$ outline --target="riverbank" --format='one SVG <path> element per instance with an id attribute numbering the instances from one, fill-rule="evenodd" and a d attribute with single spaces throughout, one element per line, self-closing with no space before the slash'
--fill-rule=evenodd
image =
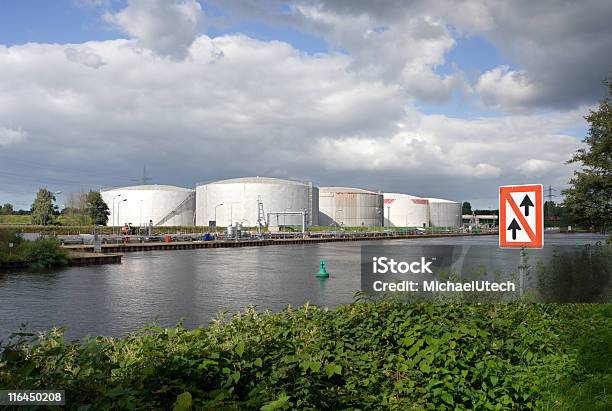
<path id="1" fill-rule="evenodd" d="M 95 253 L 91 252 L 75 251 L 72 250 L 67 253 L 66 266 L 73 266 L 99 265 L 104 264 L 121 264 L 122 260 L 122 254 Z M 23 270 L 30 268 L 31 264 L 27 261 L 9 261 L 5 262 L 0 262 L 0 272 L 4 271 Z"/>
<path id="2" fill-rule="evenodd" d="M 193 329 L 152 327 L 124 338 L 99 337 L 81 342 L 66 342 L 58 329 L 40 337 L 23 335 L 0 347 L 4 364 L 0 367 L 0 385 L 24 389 L 65 389 L 67 410 L 86 405 L 96 409 L 122 409 L 129 407 L 149 409 L 169 409 L 178 404 L 208 409 L 350 409 L 577 409 L 602 410 L 612 407 L 610 367 L 612 330 L 612 305 L 458 304 L 403 304 L 386 301 L 377 303 L 359 302 L 329 310 L 308 306 L 272 314 L 249 309 L 228 319 L 220 319 L 209 326 Z"/>

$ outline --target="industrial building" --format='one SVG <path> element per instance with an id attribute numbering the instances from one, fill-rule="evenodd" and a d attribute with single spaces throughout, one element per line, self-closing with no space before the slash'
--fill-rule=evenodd
<path id="1" fill-rule="evenodd" d="M 430 225 L 436 227 L 462 227 L 462 206 L 460 202 L 457 202 L 443 199 L 433 198 L 427 198 L 429 205 L 429 217 Z"/>
<path id="2" fill-rule="evenodd" d="M 319 187 L 319 224 L 323 226 L 344 226 L 348 227 L 367 226 L 381 226 L 383 222 L 383 211 L 384 199 L 383 194 L 371 191 L 356 188 L 342 187 Z"/>
<path id="3" fill-rule="evenodd" d="M 389 227 L 426 227 L 430 225 L 430 214 L 429 203 L 427 199 L 406 194 L 396 193 L 384 193 L 384 200 L 385 210 L 384 226 Z"/>
<path id="4" fill-rule="evenodd" d="M 307 225 L 318 225 L 318 203 L 319 197 L 318 188 L 309 183 L 274 178 L 258 177 L 250 177 L 225 180 L 197 185 L 196 190 L 196 225 L 201 226 L 208 226 L 211 222 L 222 227 L 238 223 L 248 227 L 269 223 L 270 226 L 301 226 L 304 214 L 307 219 Z"/>
<path id="5" fill-rule="evenodd" d="M 101 196 L 108 206 L 110 212 L 109 225 L 117 226 L 128 224 L 135 226 L 147 226 L 151 221 L 154 226 L 194 226 L 195 214 L 195 191 L 191 189 L 165 185 L 139 185 L 135 186 L 105 189 L 101 191 Z"/>

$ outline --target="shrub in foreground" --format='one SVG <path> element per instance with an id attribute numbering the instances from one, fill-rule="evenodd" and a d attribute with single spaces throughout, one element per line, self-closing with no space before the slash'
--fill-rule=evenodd
<path id="1" fill-rule="evenodd" d="M 576 326 L 582 324 L 590 330 L 610 328 L 610 315 L 597 314 L 598 305 L 533 305 L 403 304 L 384 301 L 373 303 L 360 302 L 339 307 L 333 311 L 307 306 L 274 314 L 249 309 L 228 319 L 220 319 L 207 326 L 188 331 L 181 326 L 170 328 L 152 327 L 124 338 L 99 337 L 78 342 L 64 342 L 62 330 L 54 330 L 40 336 L 19 334 L 1 346 L 0 386 L 25 389 L 65 389 L 69 409 L 163 409 L 399 409 L 541 409 L 552 403 L 556 408 L 565 400 L 552 397 L 551 387 L 573 386 L 588 373 L 581 361 L 580 331 Z M 590 409 L 605 408 L 610 398 L 605 396 L 588 405 Z M 604 334 L 597 356 L 611 354 Z"/>

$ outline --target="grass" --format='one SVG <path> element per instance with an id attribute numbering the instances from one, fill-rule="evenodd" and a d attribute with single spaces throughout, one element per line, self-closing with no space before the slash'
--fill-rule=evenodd
<path id="1" fill-rule="evenodd" d="M 31 216 L 29 215 L 0 215 L 0 224 L 17 225 L 29 225 L 31 222 Z"/>
<path id="2" fill-rule="evenodd" d="M 550 410 L 583 410 L 602 411 L 612 409 L 612 304 L 594 305 L 588 316 L 575 314 L 567 324 L 564 341 L 568 349 L 576 353 L 576 360 L 578 365 L 576 377 L 574 380 L 553 386 L 549 391 L 546 399 L 543 404 L 543 409 Z"/>

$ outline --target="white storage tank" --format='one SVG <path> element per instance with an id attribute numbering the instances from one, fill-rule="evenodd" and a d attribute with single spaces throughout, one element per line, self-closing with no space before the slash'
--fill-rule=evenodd
<path id="1" fill-rule="evenodd" d="M 373 226 L 383 226 L 383 212 L 384 198 L 382 193 L 375 192 L 356 188 L 342 187 L 319 187 L 319 224 L 322 226 L 341 226 L 350 227 Z"/>
<path id="2" fill-rule="evenodd" d="M 288 212 L 300 212 L 307 210 L 308 225 L 318 225 L 318 188 L 311 183 L 274 178 L 260 177 L 246 177 L 199 184 L 196 188 L 196 225 L 201 226 L 208 226 L 211 221 L 216 221 L 217 226 L 227 226 L 234 223 L 240 223 L 246 227 L 256 227 L 258 223 L 260 202 L 265 224 L 269 213 Z M 270 219 L 270 225 L 291 226 L 302 226 L 302 215 L 291 215 L 271 214 Z"/>
<path id="3" fill-rule="evenodd" d="M 429 203 L 427 199 L 406 194 L 396 193 L 384 193 L 384 202 L 385 206 L 384 215 L 384 225 L 388 227 L 425 227 L 429 226 L 430 217 L 429 208 Z"/>
<path id="4" fill-rule="evenodd" d="M 449 200 L 434 198 L 427 198 L 429 205 L 430 221 L 430 225 L 436 227 L 461 227 L 462 223 L 462 203 Z"/>
<path id="5" fill-rule="evenodd" d="M 195 213 L 195 190 L 167 185 L 140 185 L 134 186 L 105 189 L 101 191 L 101 196 L 108 206 L 110 213 L 108 225 L 121 226 L 128 223 L 134 226 L 147 226 L 151 220 L 154 226 L 193 226 Z"/>

